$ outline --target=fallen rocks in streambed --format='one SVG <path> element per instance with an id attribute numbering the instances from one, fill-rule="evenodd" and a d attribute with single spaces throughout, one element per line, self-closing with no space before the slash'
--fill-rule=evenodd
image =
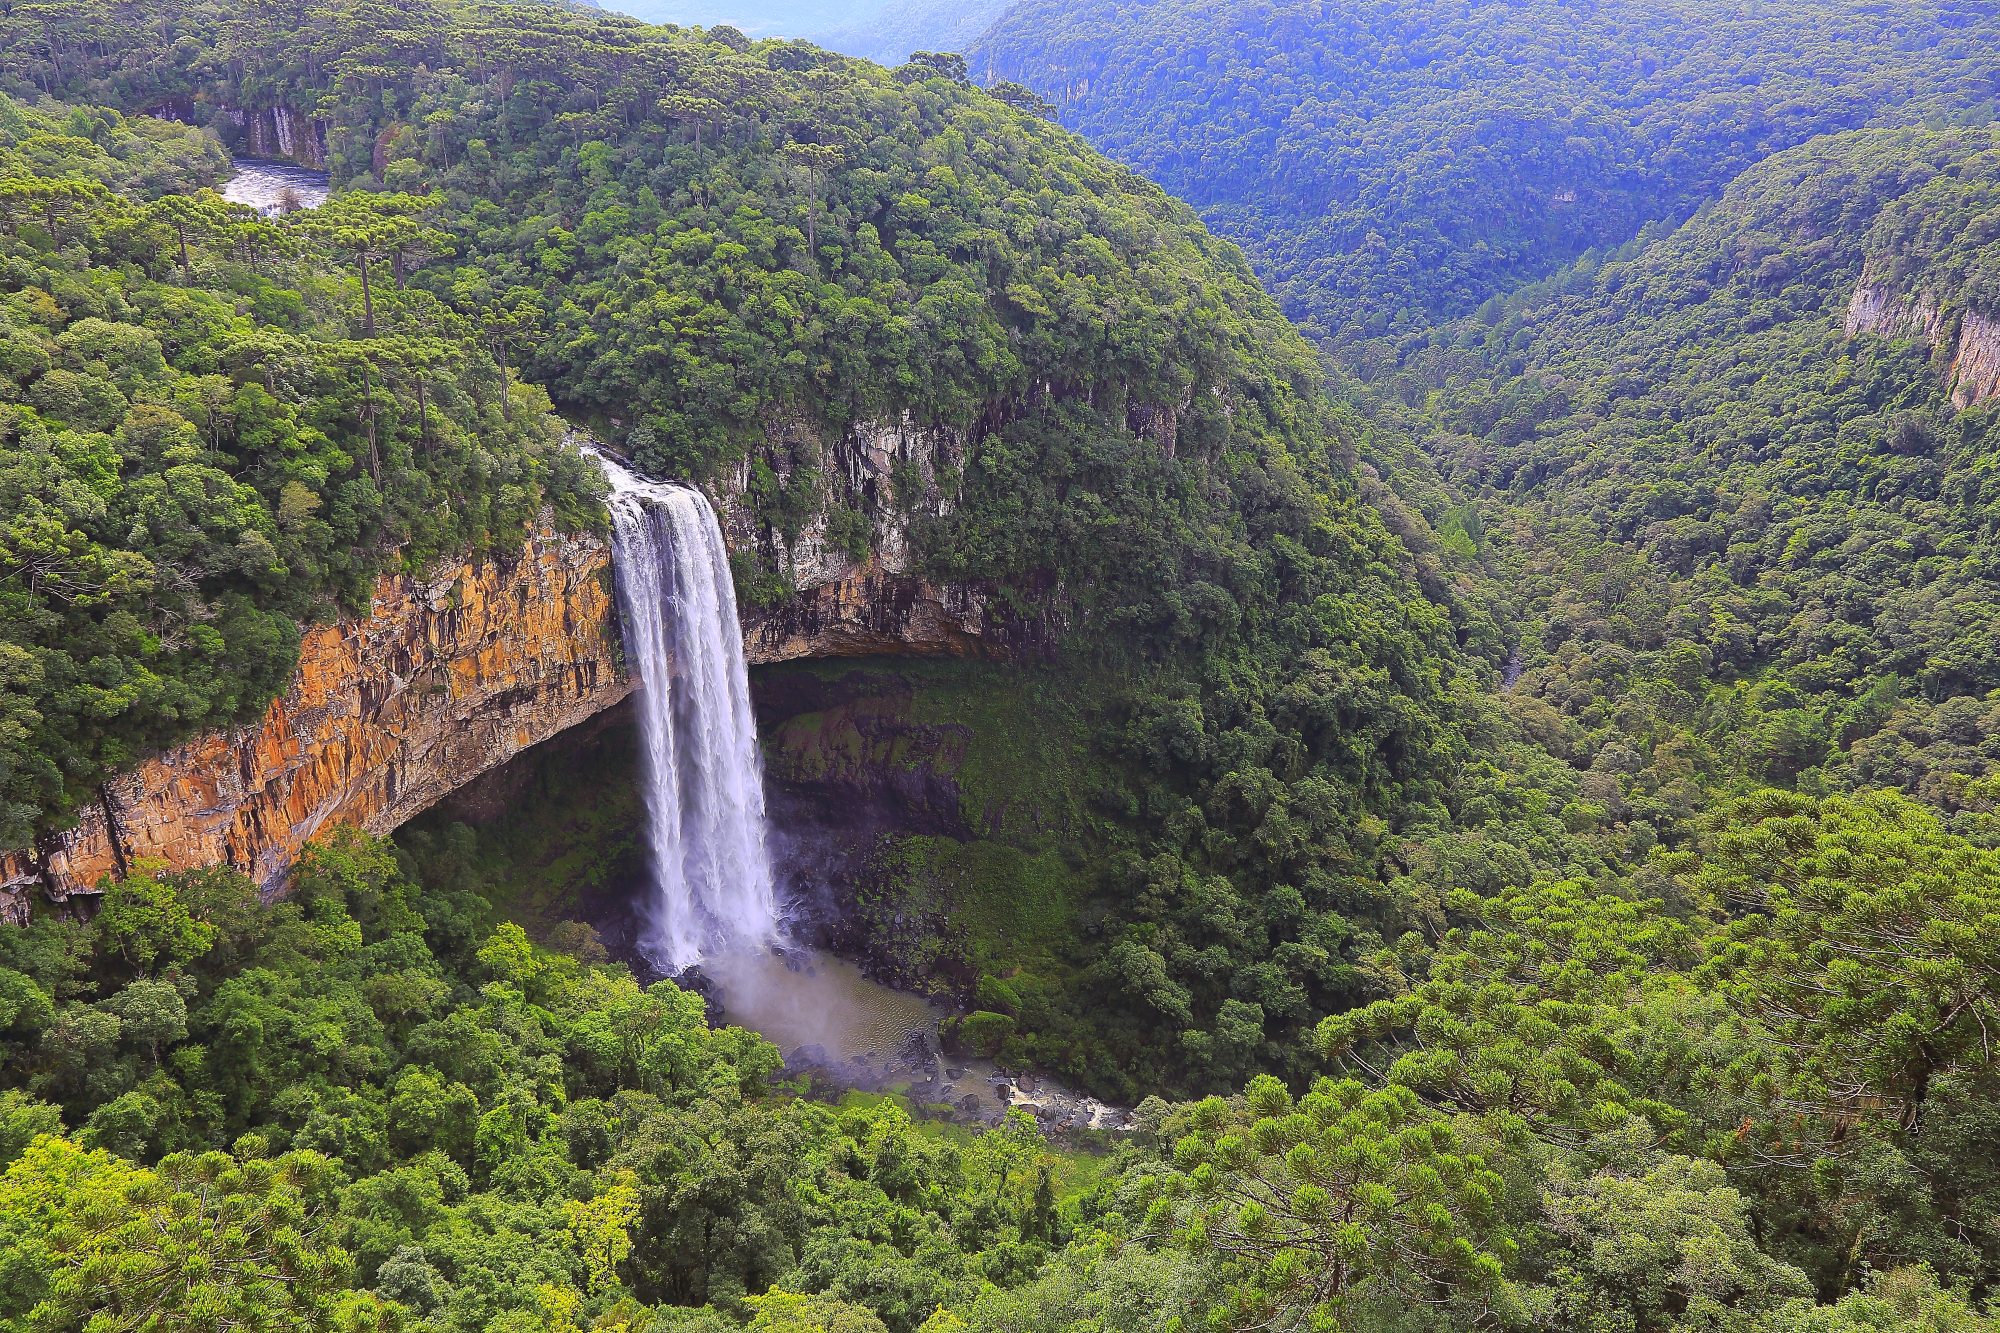
<path id="1" fill-rule="evenodd" d="M 1023 1109 L 1034 1115 L 1043 1129 L 1096 1129 L 1130 1133 L 1138 1127 L 1135 1113 L 1128 1108 L 1117 1107 L 1090 1096 L 1076 1093 L 1025 1075 L 1017 1082 L 1009 1082 L 1004 1074 L 994 1079 L 997 1093 L 1010 1109 Z"/>
<path id="2" fill-rule="evenodd" d="M 948 1063 L 941 1048 L 938 1024 L 948 1011 L 930 1000 L 893 989 L 869 978 L 854 963 L 831 954 L 800 948 L 704 960 L 698 974 L 683 974 L 682 983 L 698 986 L 710 1006 L 711 1021 L 735 1023 L 763 1034 L 784 1053 L 786 1076 L 805 1079 L 813 1094 L 834 1097 L 847 1090 L 904 1096 L 920 1113 L 963 1123 L 998 1124 L 1011 1109 L 1026 1110 L 1048 1133 L 1092 1129 L 1123 1131 L 1137 1127 L 1132 1112 L 1068 1090 L 1037 1075 L 1001 1069 L 990 1061 L 954 1056 Z"/>

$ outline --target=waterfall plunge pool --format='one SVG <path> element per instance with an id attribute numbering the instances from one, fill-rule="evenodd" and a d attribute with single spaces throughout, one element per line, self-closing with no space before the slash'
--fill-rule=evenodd
<path id="1" fill-rule="evenodd" d="M 633 899 L 632 945 L 661 973 L 684 979 L 709 996 L 721 1019 L 760 1032 L 780 1048 L 790 1069 L 841 1088 L 896 1092 L 964 1119 L 995 1121 L 1011 1107 L 1027 1108 L 1048 1127 L 1128 1128 L 1130 1114 L 975 1060 L 946 1062 L 937 1035 L 943 1010 L 871 981 L 853 963 L 795 946 L 783 920 L 772 861 L 763 772 L 729 558 L 717 518 L 707 498 L 695 487 L 644 479 L 611 455 L 585 444 L 609 483 L 614 573 L 626 653 L 640 684 L 635 696 L 650 875 Z"/>
<path id="2" fill-rule="evenodd" d="M 232 159 L 234 172 L 221 188 L 222 197 L 230 202 L 251 206 L 267 218 L 323 205 L 331 193 L 329 172 L 305 168 L 289 162 L 237 157 Z"/>
<path id="3" fill-rule="evenodd" d="M 941 1051 L 937 1030 L 947 1008 L 869 979 L 856 964 L 816 949 L 739 949 L 702 960 L 696 973 L 719 1019 L 760 1033 L 785 1053 L 788 1071 L 842 1089 L 901 1094 L 919 1107 L 935 1108 L 955 1119 L 995 1123 L 1011 1108 L 1027 1109 L 1046 1129 L 1129 1129 L 1135 1125 L 1131 1113 L 1028 1074 L 1013 1074 L 989 1060 L 949 1056 Z"/>

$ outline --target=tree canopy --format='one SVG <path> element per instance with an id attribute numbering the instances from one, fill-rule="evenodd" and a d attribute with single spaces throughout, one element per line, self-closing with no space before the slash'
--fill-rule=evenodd
<path id="1" fill-rule="evenodd" d="M 982 78 L 1017 80 L 1054 101 L 1063 119 L 1108 153 L 1195 204 L 1215 229 L 1242 242 L 1287 309 L 1314 336 L 1340 343 L 1410 334 L 1555 271 L 1586 252 L 1625 243 L 1647 222 L 1675 223 L 1764 156 L 1823 134 L 1867 125 L 1984 118 L 1992 94 L 1985 55 L 2000 37 L 1992 12 L 1944 0 L 1883 7 L 1861 0 L 1743 4 L 1698 0 L 1547 0 L 1483 7 L 1460 0 L 1375 0 L 1342 4 L 1127 0 L 1021 0 L 974 45 L 971 62 Z"/>

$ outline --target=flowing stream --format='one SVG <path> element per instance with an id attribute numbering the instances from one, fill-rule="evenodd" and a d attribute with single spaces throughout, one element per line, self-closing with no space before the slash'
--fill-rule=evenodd
<path id="1" fill-rule="evenodd" d="M 645 481 L 608 456 L 594 455 L 611 483 L 614 571 L 627 652 L 641 684 L 637 694 L 653 882 L 640 948 L 661 968 L 677 973 L 714 954 L 763 948 L 778 938 L 778 906 L 767 843 L 763 779 L 730 565 L 716 516 L 705 497 L 693 487 Z"/>
<path id="2" fill-rule="evenodd" d="M 329 194 L 329 173 L 285 162 L 238 157 L 233 159 L 233 174 L 222 186 L 221 193 L 225 200 L 251 206 L 268 218 L 324 204 Z"/>

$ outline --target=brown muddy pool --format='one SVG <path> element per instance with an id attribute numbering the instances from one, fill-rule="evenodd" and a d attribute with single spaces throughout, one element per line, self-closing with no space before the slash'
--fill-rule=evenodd
<path id="1" fill-rule="evenodd" d="M 1011 1106 L 1031 1111 L 1046 1127 L 1129 1129 L 1130 1113 L 1042 1080 L 1005 1071 L 990 1061 L 943 1054 L 937 1028 L 947 1009 L 872 981 L 852 962 L 817 950 L 745 951 L 704 959 L 700 970 L 720 1008 L 720 1020 L 757 1031 L 778 1046 L 793 1071 L 811 1071 L 839 1087 L 902 1093 L 921 1106 L 950 1107 L 954 1118 L 995 1123 Z"/>

